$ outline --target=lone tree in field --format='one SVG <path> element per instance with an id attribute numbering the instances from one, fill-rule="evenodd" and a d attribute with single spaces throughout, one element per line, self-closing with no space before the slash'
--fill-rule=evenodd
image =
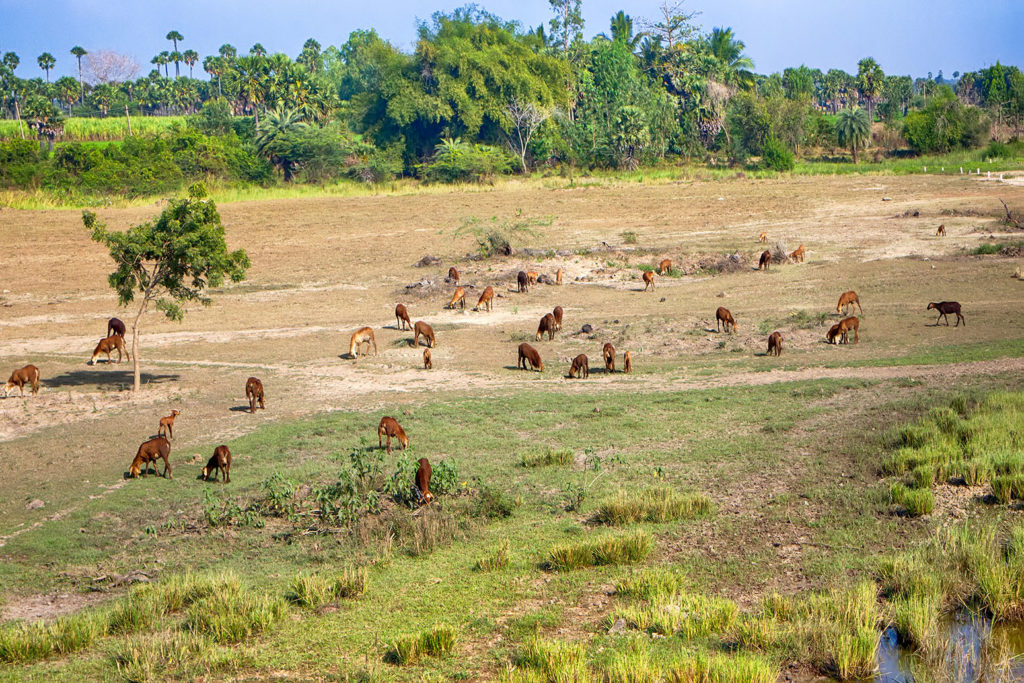
<path id="1" fill-rule="evenodd" d="M 854 163 L 858 164 L 857 148 L 865 146 L 870 134 L 870 124 L 867 112 L 863 109 L 853 108 L 840 111 L 835 125 L 840 145 L 850 146 Z"/>
<path id="2" fill-rule="evenodd" d="M 242 280 L 250 263 L 243 249 L 228 253 L 224 237 L 224 228 L 214 202 L 206 197 L 206 188 L 198 183 L 190 187 L 188 198 L 171 200 L 169 205 L 154 222 L 134 226 L 124 232 L 109 231 L 90 210 L 83 212 L 83 223 L 92 233 L 92 240 L 106 245 L 117 268 L 107 279 L 118 294 L 120 305 L 125 306 L 134 301 L 138 295 L 141 300 L 132 327 L 132 343 L 131 350 L 134 372 L 133 391 L 140 389 L 139 345 L 139 322 L 152 301 L 170 319 L 180 321 L 184 315 L 183 303 L 196 300 L 207 306 L 212 301 L 203 295 L 206 288 L 220 286 L 227 275 L 234 283 Z"/>

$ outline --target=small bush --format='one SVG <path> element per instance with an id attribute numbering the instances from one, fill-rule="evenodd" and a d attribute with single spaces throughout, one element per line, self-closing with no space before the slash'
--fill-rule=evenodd
<path id="1" fill-rule="evenodd" d="M 510 563 L 510 542 L 506 539 L 500 544 L 489 554 L 477 559 L 473 567 L 475 571 L 487 572 L 499 570 L 507 568 Z"/>
<path id="2" fill-rule="evenodd" d="M 385 656 L 385 660 L 395 664 L 403 666 L 413 664 L 424 656 L 437 657 L 449 655 L 453 652 L 457 644 L 458 633 L 455 627 L 447 625 L 439 625 L 413 636 L 406 636 L 395 640 L 388 646 Z"/>
<path id="3" fill-rule="evenodd" d="M 31 624 L 21 623 L 10 625 L 4 625 L 0 630 L 0 662 L 11 663 L 25 663 L 40 660 L 50 655 L 53 651 L 53 645 L 51 635 L 48 628 L 41 622 L 36 622 Z"/>
<path id="4" fill-rule="evenodd" d="M 623 231 L 620 235 L 622 239 L 624 244 L 633 245 L 638 244 L 638 234 L 634 231 Z"/>
<path id="5" fill-rule="evenodd" d="M 973 255 L 987 255 L 998 254 L 1002 248 L 1002 244 L 991 243 L 987 243 L 978 246 L 970 252 Z"/>
<path id="6" fill-rule="evenodd" d="M 192 633 L 167 632 L 156 634 L 148 634 L 130 637 L 115 650 L 114 658 L 118 671 L 126 680 L 141 683 L 168 680 L 170 674 L 199 674 L 210 670 L 217 664 L 215 646 L 208 639 Z"/>
<path id="7" fill-rule="evenodd" d="M 675 595 L 682 587 L 683 579 L 681 575 L 662 567 L 651 567 L 615 581 L 615 590 L 616 594 L 640 600 L 654 601 Z"/>
<path id="8" fill-rule="evenodd" d="M 762 165 L 766 168 L 773 170 L 785 172 L 793 170 L 795 166 L 795 161 L 793 153 L 780 141 L 777 138 L 771 137 L 765 141 L 763 148 L 761 157 Z"/>
<path id="9" fill-rule="evenodd" d="M 915 517 L 931 513 L 934 506 L 934 497 L 931 489 L 909 489 L 903 484 L 898 482 L 892 484 L 890 488 L 890 496 L 894 503 L 901 505 L 906 509 L 906 513 L 911 517 Z"/>
<path id="10" fill-rule="evenodd" d="M 315 573 L 302 573 L 293 577 L 287 598 L 292 602 L 306 608 L 315 609 L 329 602 L 333 596 L 329 580 L 321 574 Z"/>
<path id="11" fill-rule="evenodd" d="M 358 597 L 363 594 L 367 590 L 369 582 L 369 575 L 367 567 L 348 566 L 339 573 L 335 575 L 331 582 L 331 591 L 335 598 L 353 598 Z"/>
<path id="12" fill-rule="evenodd" d="M 645 532 L 634 533 L 607 537 L 595 540 L 556 546 L 549 551 L 547 566 L 553 570 L 572 570 L 590 566 L 602 565 L 632 564 L 642 560 L 648 555 L 653 545 L 650 535 Z"/>
<path id="13" fill-rule="evenodd" d="M 694 493 L 682 495 L 670 487 L 658 487 L 630 493 L 621 490 L 612 498 L 602 503 L 598 509 L 597 520 L 606 524 L 618 525 L 636 522 L 664 522 L 692 518 L 708 514 L 714 507 L 706 495 Z"/>
<path id="14" fill-rule="evenodd" d="M 561 682 L 578 681 L 588 681 L 592 678 L 587 670 L 585 653 L 582 644 L 541 639 L 535 636 L 526 642 L 525 646 L 515 657 L 515 664 L 525 670 L 537 674 L 537 678 L 532 680 Z M 524 681 L 531 680 L 525 676 L 511 680 Z"/>
<path id="15" fill-rule="evenodd" d="M 512 516 L 516 503 L 498 487 L 483 486 L 477 494 L 472 509 L 472 514 L 477 517 L 483 517 L 489 519 L 504 519 Z"/>
<path id="16" fill-rule="evenodd" d="M 258 593 L 248 589 L 239 589 L 219 591 L 193 604 L 186 619 L 186 625 L 192 632 L 208 636 L 218 643 L 235 643 L 267 630 L 283 618 L 286 612 L 286 604 L 279 599 Z"/>
<path id="17" fill-rule="evenodd" d="M 521 456 L 520 465 L 524 467 L 531 468 L 558 465 L 569 465 L 574 463 L 574 453 L 572 449 L 554 449 L 548 448 L 541 452 L 528 453 Z"/>

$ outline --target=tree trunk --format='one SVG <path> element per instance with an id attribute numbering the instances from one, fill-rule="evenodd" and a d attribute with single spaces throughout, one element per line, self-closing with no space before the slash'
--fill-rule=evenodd
<path id="1" fill-rule="evenodd" d="M 851 147 L 854 165 L 858 164 L 857 149 L 856 145 L 852 145 Z"/>
<path id="2" fill-rule="evenodd" d="M 139 344 L 139 322 L 146 308 L 148 300 L 144 297 L 143 302 L 137 314 L 132 327 L 132 346 L 131 351 L 133 366 L 133 392 L 137 394 L 140 389 L 141 383 L 140 378 L 141 378 L 138 352 Z"/>

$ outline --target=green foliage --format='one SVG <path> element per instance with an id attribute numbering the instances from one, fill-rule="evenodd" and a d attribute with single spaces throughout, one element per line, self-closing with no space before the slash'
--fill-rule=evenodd
<path id="1" fill-rule="evenodd" d="M 444 138 L 436 145 L 434 155 L 430 161 L 416 166 L 418 175 L 428 183 L 435 182 L 445 183 L 472 182 L 478 183 L 492 180 L 495 176 L 509 173 L 513 167 L 513 160 L 507 152 L 498 148 L 479 144 L 471 144 L 463 142 L 459 139 Z"/>
<path id="2" fill-rule="evenodd" d="M 706 495 L 697 493 L 681 495 L 673 488 L 667 486 L 636 491 L 619 491 L 616 495 L 600 504 L 596 517 L 598 521 L 607 524 L 618 525 L 639 522 L 652 522 L 656 523 L 693 518 L 709 514 L 714 506 Z"/>
<path id="3" fill-rule="evenodd" d="M 347 566 L 340 573 L 330 576 L 321 572 L 304 572 L 293 577 L 287 599 L 305 608 L 315 609 L 336 599 L 358 597 L 366 591 L 368 580 L 368 570 L 364 567 Z"/>
<path id="4" fill-rule="evenodd" d="M 497 255 L 511 255 L 514 251 L 514 247 L 528 238 L 537 237 L 539 233 L 536 228 L 549 225 L 553 222 L 553 217 L 539 218 L 524 218 L 520 209 L 512 218 L 501 220 L 495 215 L 488 221 L 475 217 L 467 218 L 453 233 L 454 238 L 470 235 L 476 240 L 479 252 L 485 259 Z"/>
<path id="5" fill-rule="evenodd" d="M 559 545 L 552 548 L 548 553 L 547 568 L 557 571 L 568 571 L 598 565 L 634 564 L 642 560 L 648 555 L 654 544 L 650 535 L 646 532 L 638 531 L 633 533 L 614 536 L 607 536 L 593 540 Z"/>
<path id="6" fill-rule="evenodd" d="M 481 517 L 489 519 L 502 519 L 511 517 L 516 506 L 514 501 L 498 487 L 483 486 L 478 492 L 472 507 L 472 514 L 477 517 Z"/>
<path id="7" fill-rule="evenodd" d="M 842 109 L 837 118 L 836 129 L 839 144 L 850 147 L 853 157 L 854 163 L 858 163 L 857 150 L 866 145 L 870 138 L 870 119 L 868 114 L 865 110 L 857 108 Z"/>
<path id="8" fill-rule="evenodd" d="M 794 155 L 785 145 L 776 138 L 772 137 L 765 141 L 762 152 L 762 164 L 769 169 L 779 171 L 791 171 L 795 165 Z"/>
<path id="9" fill-rule="evenodd" d="M 979 146 L 988 133 L 988 123 L 979 109 L 963 105 L 948 87 L 942 87 L 923 110 L 912 112 L 905 118 L 903 126 L 903 135 L 914 150 L 923 153 L 947 152 L 959 148 L 969 149 Z"/>
<path id="10" fill-rule="evenodd" d="M 932 513 L 934 505 L 934 495 L 930 489 L 909 489 L 904 484 L 897 482 L 890 486 L 890 496 L 893 502 L 904 507 L 909 516 L 914 517 Z"/>
<path id="11" fill-rule="evenodd" d="M 507 568 L 510 563 L 510 542 L 506 538 L 489 554 L 478 558 L 473 566 L 474 571 L 487 572 L 501 570 Z"/>
<path id="12" fill-rule="evenodd" d="M 423 657 L 440 657 L 452 654 L 458 641 L 458 630 L 450 625 L 439 625 L 415 635 L 402 637 L 391 642 L 388 646 L 385 655 L 385 660 L 398 665 L 404 666 L 414 664 Z"/>
<path id="13" fill-rule="evenodd" d="M 458 471 L 457 466 L 453 458 L 447 458 L 437 463 L 432 469 L 432 473 L 430 487 L 432 493 L 439 495 L 450 494 L 456 492 L 458 488 Z"/>
<path id="14" fill-rule="evenodd" d="M 520 465 L 528 468 L 543 467 L 557 465 L 571 465 L 574 461 L 574 453 L 572 449 L 552 449 L 550 447 L 540 451 L 526 453 L 521 456 L 520 461 Z"/>
<path id="15" fill-rule="evenodd" d="M 288 608 L 282 599 L 248 589 L 235 584 L 213 593 L 192 604 L 186 617 L 185 626 L 192 632 L 206 636 L 218 643 L 227 644 L 240 642 L 252 636 L 261 634 L 283 619 Z"/>

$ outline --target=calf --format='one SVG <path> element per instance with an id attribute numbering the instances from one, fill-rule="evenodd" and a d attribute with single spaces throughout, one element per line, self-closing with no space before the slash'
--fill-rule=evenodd
<path id="1" fill-rule="evenodd" d="M 623 372 L 629 374 L 627 373 L 632 373 L 632 360 L 630 351 L 625 351 L 623 355 Z"/>
<path id="2" fill-rule="evenodd" d="M 448 278 L 453 281 L 458 286 L 460 282 L 460 275 L 455 267 L 450 267 L 448 273 Z"/>
<path id="3" fill-rule="evenodd" d="M 386 416 L 381 419 L 378 427 L 379 447 L 384 448 L 383 439 L 387 438 L 387 453 L 391 454 L 391 442 L 392 438 L 396 438 L 403 448 L 408 448 L 409 444 L 409 440 L 404 431 L 397 421 L 391 417 Z"/>
<path id="4" fill-rule="evenodd" d="M 173 426 L 175 419 L 181 412 L 172 408 L 171 415 L 163 418 L 159 419 L 158 435 L 162 436 L 166 435 L 169 439 L 173 439 Z"/>
<path id="5" fill-rule="evenodd" d="M 855 291 L 850 290 L 843 293 L 840 298 L 837 304 L 836 310 L 838 313 L 845 314 L 845 310 L 848 306 L 853 313 L 855 307 L 860 309 L 861 314 L 863 314 L 863 310 L 859 301 L 859 297 Z"/>
<path id="6" fill-rule="evenodd" d="M 548 313 L 541 318 L 535 338 L 536 341 L 540 341 L 544 333 L 547 333 L 549 341 L 553 339 L 556 329 L 556 324 L 554 316 L 550 313 Z"/>
<path id="7" fill-rule="evenodd" d="M 454 292 L 452 298 L 446 307 L 450 309 L 454 309 L 457 303 L 460 305 L 462 309 L 465 309 L 465 289 L 459 285 Z"/>
<path id="8" fill-rule="evenodd" d="M 424 367 L 427 370 L 432 369 L 432 358 L 431 353 L 429 348 L 424 349 L 423 357 Z"/>
<path id="9" fill-rule="evenodd" d="M 518 292 L 523 293 L 529 293 L 529 279 L 527 273 L 524 271 L 519 271 L 517 275 L 517 280 Z"/>
<path id="10" fill-rule="evenodd" d="M 356 358 L 361 347 L 366 344 L 366 351 L 363 355 L 367 354 L 372 346 L 374 356 L 378 354 L 373 331 L 371 327 L 362 327 L 355 331 L 350 340 L 350 349 L 349 354 L 352 359 Z"/>
<path id="11" fill-rule="evenodd" d="M 956 314 L 956 322 L 955 327 L 958 327 L 962 320 L 966 327 L 966 320 L 961 313 L 961 307 L 959 302 L 950 301 L 948 302 L 929 303 L 926 310 L 937 310 L 939 313 L 935 325 L 937 326 L 940 319 L 945 318 L 948 327 L 948 314 Z"/>
<path id="12" fill-rule="evenodd" d="M 122 363 L 122 353 L 127 360 L 131 360 L 130 354 L 127 351 L 123 337 L 117 333 L 104 339 L 100 340 L 94 351 L 92 358 L 88 364 L 95 365 L 96 361 L 100 354 L 105 353 L 109 364 L 111 361 L 110 356 L 112 351 L 116 349 L 119 355 L 118 364 Z"/>
<path id="13" fill-rule="evenodd" d="M 518 367 L 524 370 L 528 369 L 527 362 L 534 369 L 540 372 L 544 372 L 544 365 L 537 350 L 525 342 L 518 346 Z"/>
<path id="14" fill-rule="evenodd" d="M 671 270 L 672 266 L 672 261 L 668 259 L 665 259 L 660 262 L 658 269 L 658 274 L 663 276 L 669 274 Z"/>
<path id="15" fill-rule="evenodd" d="M 766 243 L 768 239 L 767 232 L 763 230 L 760 234 L 758 242 L 762 243 Z"/>
<path id="16" fill-rule="evenodd" d="M 165 464 L 165 469 L 162 476 L 166 478 L 173 478 L 169 463 L 170 443 L 165 437 L 158 436 L 141 444 L 129 469 L 129 477 L 136 478 L 141 473 L 143 477 L 147 476 L 149 465 L 162 458 Z"/>
<path id="17" fill-rule="evenodd" d="M 759 264 L 758 269 L 768 271 L 770 268 L 771 261 L 772 259 L 770 250 L 766 250 L 761 253 L 759 260 Z"/>
<path id="18" fill-rule="evenodd" d="M 795 262 L 803 262 L 805 254 L 804 246 L 801 244 L 796 250 L 789 255 L 789 258 Z"/>
<path id="19" fill-rule="evenodd" d="M 413 488 L 415 498 L 420 505 L 424 505 L 428 504 L 433 500 L 433 496 L 429 489 L 430 480 L 432 475 L 432 470 L 429 462 L 427 458 L 420 458 L 418 461 L 418 467 Z"/>
<path id="20" fill-rule="evenodd" d="M 562 327 L 563 313 L 563 309 L 561 306 L 557 306 L 553 309 L 552 313 L 555 323 L 555 329 L 560 331 Z"/>
<path id="21" fill-rule="evenodd" d="M 560 287 L 563 283 L 563 268 L 558 268 L 556 272 L 556 284 Z"/>
<path id="22" fill-rule="evenodd" d="M 492 309 L 494 294 L 493 286 L 487 286 L 482 293 L 474 310 L 484 310 L 485 306 L 487 311 L 491 311 Z"/>
<path id="23" fill-rule="evenodd" d="M 396 322 L 399 330 L 410 329 L 412 328 L 412 323 L 409 315 L 406 306 L 402 304 L 397 304 L 395 310 Z"/>
<path id="24" fill-rule="evenodd" d="M 649 288 L 653 290 L 654 288 L 654 274 L 650 271 L 644 271 L 642 277 L 645 287 L 643 291 L 647 292 Z"/>
<path id="25" fill-rule="evenodd" d="M 8 397 L 15 387 L 19 387 L 20 396 L 24 396 L 24 388 L 25 384 L 29 384 L 33 395 L 37 394 L 39 390 L 40 372 L 36 366 L 30 364 L 13 372 L 4 388 L 4 397 Z"/>
<path id="26" fill-rule="evenodd" d="M 114 334 L 120 335 L 123 339 L 125 335 L 126 329 L 124 322 L 113 316 L 108 322 L 107 332 L 106 334 L 108 338 Z"/>
<path id="27" fill-rule="evenodd" d="M 588 357 L 584 354 L 579 354 L 572 361 L 568 377 L 571 378 L 589 378 L 589 370 Z"/>
<path id="28" fill-rule="evenodd" d="M 947 233 L 944 224 L 941 224 L 938 228 L 936 232 L 936 236 L 941 236 L 945 237 Z"/>
<path id="29" fill-rule="evenodd" d="M 780 356 L 782 351 L 783 341 L 782 335 L 777 330 L 768 337 L 768 355 Z"/>
<path id="30" fill-rule="evenodd" d="M 419 337 L 422 335 L 425 339 L 429 348 L 432 348 L 436 347 L 436 340 L 434 331 L 430 325 L 423 321 L 417 321 L 414 326 L 414 347 L 419 346 Z"/>
<path id="31" fill-rule="evenodd" d="M 230 470 L 232 454 L 226 445 L 221 445 L 216 447 L 212 456 L 208 461 L 207 465 L 203 468 L 201 476 L 204 481 L 209 481 L 210 475 L 213 474 L 214 481 L 217 481 L 218 473 L 221 477 L 223 483 L 230 483 Z"/>
<path id="32" fill-rule="evenodd" d="M 257 402 L 261 409 L 265 409 L 264 389 L 261 380 L 251 376 L 246 382 L 245 391 L 250 407 L 250 413 L 255 413 Z"/>
<path id="33" fill-rule="evenodd" d="M 603 347 L 603 357 L 607 373 L 613 373 L 615 369 L 615 351 L 614 346 L 610 343 L 605 343 Z"/>
<path id="34" fill-rule="evenodd" d="M 527 274 L 528 281 L 531 286 L 537 284 L 538 276 L 539 278 L 539 273 L 532 271 L 528 271 Z"/>
<path id="35" fill-rule="evenodd" d="M 716 311 L 716 330 L 720 331 L 723 326 L 726 333 L 729 333 L 731 328 L 734 332 L 736 328 L 736 324 L 730 311 L 723 307 L 719 307 Z"/>
<path id="36" fill-rule="evenodd" d="M 829 330 L 826 334 L 827 343 L 836 344 L 836 339 L 840 336 L 842 331 L 839 323 L 835 323 Z"/>

